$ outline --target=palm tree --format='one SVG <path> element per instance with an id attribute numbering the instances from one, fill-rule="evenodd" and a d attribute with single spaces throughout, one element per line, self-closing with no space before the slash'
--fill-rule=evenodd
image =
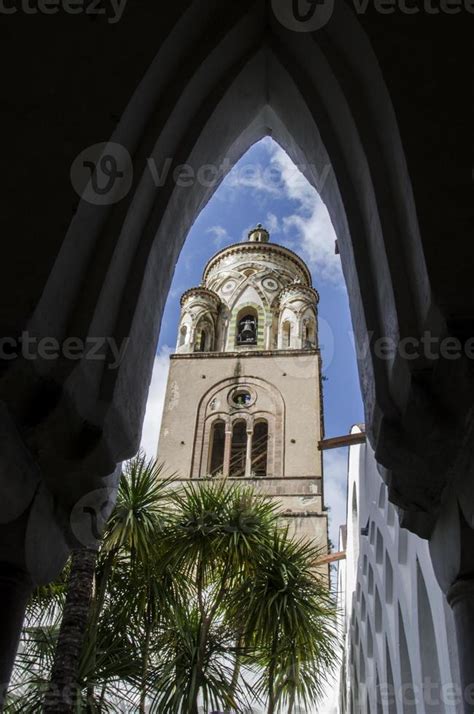
<path id="1" fill-rule="evenodd" d="M 67 587 L 69 566 L 66 567 L 57 581 L 47 586 L 38 587 L 34 593 L 27 606 L 24 626 L 7 697 L 4 706 L 4 711 L 8 713 L 20 711 L 40 711 L 45 690 L 47 689 L 49 677 L 53 663 L 55 649 L 67 591 Z"/>
<path id="2" fill-rule="evenodd" d="M 244 707 L 267 700 L 269 714 L 284 709 L 291 713 L 297 702 L 309 703 L 319 693 L 323 679 L 322 670 L 331 665 L 334 648 L 334 610 L 324 581 L 313 572 L 318 550 L 303 542 L 294 540 L 281 528 L 278 511 L 271 501 L 240 484 L 229 485 L 227 481 L 203 481 L 174 491 L 161 477 L 162 468 L 140 456 L 125 467 L 116 506 L 107 526 L 91 579 L 89 569 L 79 585 L 94 584 L 80 654 L 76 649 L 81 636 L 77 628 L 61 626 L 74 636 L 74 652 L 66 648 L 70 663 L 74 660 L 75 674 L 65 673 L 76 686 L 76 712 L 136 711 L 163 714 L 196 714 L 200 702 L 208 710 L 243 711 Z M 8 712 L 40 711 L 41 695 L 58 637 L 61 608 L 66 597 L 66 575 L 50 592 L 38 592 L 20 654 L 14 691 L 10 698 Z M 83 573 L 74 560 L 70 567 L 70 581 Z"/>
<path id="3" fill-rule="evenodd" d="M 73 711 L 79 693 L 77 677 L 81 653 L 84 642 L 92 594 L 95 566 L 97 551 L 91 548 L 83 547 L 73 551 L 71 558 L 71 565 L 67 593 L 51 676 L 50 685 L 46 694 L 44 709 L 45 714 L 53 713 L 67 713 Z"/>
<path id="4" fill-rule="evenodd" d="M 292 712 L 296 702 L 300 702 L 306 707 L 311 707 L 323 692 L 323 687 L 336 662 L 337 645 L 336 612 L 325 578 L 316 572 L 314 565 L 320 557 L 319 549 L 307 541 L 290 537 L 287 529 L 274 529 L 270 550 L 258 559 L 257 566 L 233 596 L 230 608 L 234 618 L 243 624 L 244 638 L 258 656 L 261 672 L 256 689 L 267 701 L 267 714 L 273 714 L 277 711 Z"/>
<path id="5" fill-rule="evenodd" d="M 239 711 L 248 698 L 245 683 L 237 682 L 233 676 L 238 632 L 230 623 L 226 615 L 227 604 L 232 593 L 246 578 L 256 562 L 268 549 L 272 531 L 277 518 L 275 506 L 267 499 L 256 495 L 252 489 L 238 485 L 231 486 L 222 480 L 218 482 L 203 482 L 198 485 L 192 484 L 175 493 L 173 514 L 163 538 L 163 563 L 188 581 L 190 589 L 190 598 L 186 604 L 173 613 L 173 619 L 163 629 L 158 645 L 166 655 L 155 671 L 154 688 L 156 693 L 153 705 L 160 712 L 186 712 L 196 714 L 200 698 L 205 708 L 233 708 Z"/>
<path id="6" fill-rule="evenodd" d="M 72 553 L 69 586 L 48 691 L 45 698 L 44 712 L 71 712 L 73 705 L 81 697 L 80 673 L 88 672 L 91 676 L 95 669 L 99 641 L 98 637 L 100 621 L 110 580 L 120 558 L 126 553 L 131 569 L 137 572 L 146 568 L 166 512 L 167 492 L 168 481 L 161 479 L 162 467 L 152 460 L 148 461 L 142 453 L 127 463 L 119 487 L 116 505 L 108 523 L 99 557 L 94 549 L 80 548 Z M 95 701 L 94 678 L 87 680 L 87 692 L 89 701 Z M 153 606 L 150 602 L 147 606 L 148 618 L 150 622 Z M 141 669 L 146 672 L 147 658 L 145 653 Z"/>

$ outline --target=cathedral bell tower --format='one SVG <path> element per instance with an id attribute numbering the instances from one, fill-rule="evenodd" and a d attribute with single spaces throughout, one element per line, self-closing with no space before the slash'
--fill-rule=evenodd
<path id="1" fill-rule="evenodd" d="M 201 286 L 186 290 L 181 299 L 181 312 L 176 350 L 171 359 L 157 458 L 182 479 L 226 478 L 251 483 L 278 502 L 296 533 L 314 538 L 321 547 L 327 547 L 327 517 L 323 502 L 322 456 L 317 444 L 323 437 L 320 353 L 318 347 L 317 308 L 319 297 L 312 285 L 310 272 L 301 258 L 288 248 L 271 242 L 268 231 L 259 225 L 248 234 L 248 241 L 229 246 L 213 256 L 205 266 Z"/>

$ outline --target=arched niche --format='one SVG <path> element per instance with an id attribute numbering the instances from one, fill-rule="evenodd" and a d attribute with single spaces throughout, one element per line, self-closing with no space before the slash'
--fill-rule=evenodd
<path id="1" fill-rule="evenodd" d="M 194 352 L 209 352 L 213 350 L 214 346 L 214 326 L 206 319 L 204 319 L 199 321 L 195 329 L 194 344 Z"/>
<path id="2" fill-rule="evenodd" d="M 238 304 L 234 308 L 232 313 L 231 322 L 228 338 L 228 346 L 230 349 L 234 348 L 257 347 L 261 349 L 265 347 L 264 342 L 265 314 L 262 305 L 254 303 Z M 249 339 L 246 339 L 246 333 L 243 332 L 249 328 Z"/>
<path id="3" fill-rule="evenodd" d="M 313 310 L 309 309 L 304 313 L 302 320 L 301 330 L 302 334 L 302 347 L 314 349 L 318 344 L 317 335 L 316 318 Z"/>
<path id="4" fill-rule="evenodd" d="M 182 347 L 186 344 L 188 331 L 188 327 L 186 325 L 182 325 L 179 331 L 179 333 L 178 348 Z"/>
<path id="5" fill-rule="evenodd" d="M 289 349 L 293 346 L 292 341 L 292 335 L 294 340 L 295 328 L 290 319 L 284 319 L 281 324 L 280 335 L 280 342 L 279 347 L 282 349 Z"/>
<path id="6" fill-rule="evenodd" d="M 236 347 L 251 346 L 257 346 L 258 342 L 258 328 L 259 324 L 258 317 L 258 313 L 253 307 L 244 307 L 239 312 L 236 319 Z"/>

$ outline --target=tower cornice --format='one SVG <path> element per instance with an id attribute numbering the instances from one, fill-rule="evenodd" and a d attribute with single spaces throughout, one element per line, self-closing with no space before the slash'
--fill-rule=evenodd
<path id="1" fill-rule="evenodd" d="M 209 260 L 204 269 L 203 276 L 203 283 L 207 281 L 210 271 L 223 260 L 231 255 L 236 255 L 244 253 L 253 254 L 277 254 L 291 261 L 301 270 L 307 281 L 307 287 L 312 287 L 312 280 L 310 271 L 303 260 L 294 252 L 290 249 L 275 243 L 246 242 L 244 243 L 238 243 L 228 246 L 217 253 Z"/>

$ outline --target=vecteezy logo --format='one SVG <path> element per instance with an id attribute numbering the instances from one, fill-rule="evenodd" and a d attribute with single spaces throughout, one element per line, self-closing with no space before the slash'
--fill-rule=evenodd
<path id="1" fill-rule="evenodd" d="M 121 144 L 109 142 L 103 142 L 88 147 L 77 156 L 72 165 L 70 174 L 73 187 L 80 197 L 86 201 L 95 205 L 111 205 L 121 200 L 129 192 L 133 178 L 133 166 L 130 154 Z"/>
<path id="2" fill-rule="evenodd" d="M 71 529 L 78 542 L 83 546 L 92 548 L 95 547 L 103 532 L 107 520 L 113 508 L 114 500 L 114 494 L 112 490 L 104 488 L 92 491 L 81 498 L 72 509 L 70 520 Z"/>
<path id="3" fill-rule="evenodd" d="M 272 5 L 273 11 L 276 17 L 281 24 L 292 31 L 301 32 L 313 32 L 323 27 L 329 22 L 334 10 L 334 0 L 272 0 Z"/>

